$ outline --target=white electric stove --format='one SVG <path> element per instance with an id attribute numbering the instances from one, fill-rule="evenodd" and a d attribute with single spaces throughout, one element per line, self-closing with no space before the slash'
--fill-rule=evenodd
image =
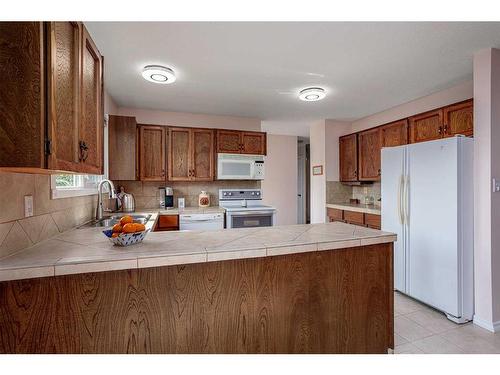
<path id="1" fill-rule="evenodd" d="M 226 228 L 239 228 L 258 227 L 273 226 L 276 222 L 276 208 L 262 204 L 262 189 L 219 189 L 219 206 L 225 208 L 226 214 Z"/>

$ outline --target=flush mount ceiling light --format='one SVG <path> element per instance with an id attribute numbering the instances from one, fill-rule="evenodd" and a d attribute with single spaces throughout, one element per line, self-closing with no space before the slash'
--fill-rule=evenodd
<path id="1" fill-rule="evenodd" d="M 176 78 L 174 73 L 172 69 L 165 67 L 157 65 L 149 65 L 143 68 L 142 74 L 143 78 L 151 82 L 162 84 L 170 84 L 175 82 Z"/>
<path id="2" fill-rule="evenodd" d="M 312 88 L 307 88 L 300 91 L 299 94 L 299 99 L 305 101 L 317 101 L 322 99 L 325 98 L 326 94 L 324 89 L 317 87 L 310 87 Z"/>

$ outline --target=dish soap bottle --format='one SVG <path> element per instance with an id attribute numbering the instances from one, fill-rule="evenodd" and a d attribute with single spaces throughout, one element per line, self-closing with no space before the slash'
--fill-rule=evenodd
<path id="1" fill-rule="evenodd" d="M 211 206 L 210 205 L 210 198 L 209 193 L 208 195 L 206 191 L 201 191 L 201 193 L 199 195 L 199 200 L 198 198 L 199 206 L 199 207 L 203 207 L 202 208 Z"/>

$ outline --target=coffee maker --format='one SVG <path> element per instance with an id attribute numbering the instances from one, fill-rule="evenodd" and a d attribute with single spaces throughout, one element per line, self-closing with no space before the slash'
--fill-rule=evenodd
<path id="1" fill-rule="evenodd" d="M 173 188 L 169 187 L 161 187 L 159 188 L 160 192 L 160 208 L 169 209 L 173 208 L 174 207 L 174 203 Z"/>

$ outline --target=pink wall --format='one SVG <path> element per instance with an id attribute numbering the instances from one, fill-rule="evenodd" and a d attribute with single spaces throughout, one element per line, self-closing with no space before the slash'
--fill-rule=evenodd
<path id="1" fill-rule="evenodd" d="M 264 203 L 277 207 L 277 225 L 297 224 L 297 186 L 298 164 L 298 141 L 296 136 L 267 134 L 267 144 L 268 154 L 265 161 L 266 175 L 261 184 L 263 191 Z"/>
<path id="2" fill-rule="evenodd" d="M 165 125 L 187 127 L 196 127 L 217 128 L 241 130 L 261 131 L 261 120 L 256 118 L 239 117 L 210 115 L 178 112 L 169 112 L 165 111 L 130 108 L 120 107 L 118 115 L 129 116 L 135 116 L 138 123 L 145 124 Z"/>
<path id="3" fill-rule="evenodd" d="M 392 108 L 366 117 L 352 122 L 352 132 L 356 132 L 411 116 L 420 113 L 451 104 L 468 99 L 473 98 L 473 81 L 468 81 L 463 83 L 442 91 L 437 92 L 400 105 Z"/>
<path id="4" fill-rule="evenodd" d="M 475 287 L 475 309 L 474 322 L 484 328 L 494 331 L 500 331 L 500 233 L 497 229 L 500 225 L 500 193 L 492 193 L 491 186 L 492 178 L 500 178 L 500 49 L 486 49 L 475 54 L 474 59 L 474 183 L 474 245 Z"/>

